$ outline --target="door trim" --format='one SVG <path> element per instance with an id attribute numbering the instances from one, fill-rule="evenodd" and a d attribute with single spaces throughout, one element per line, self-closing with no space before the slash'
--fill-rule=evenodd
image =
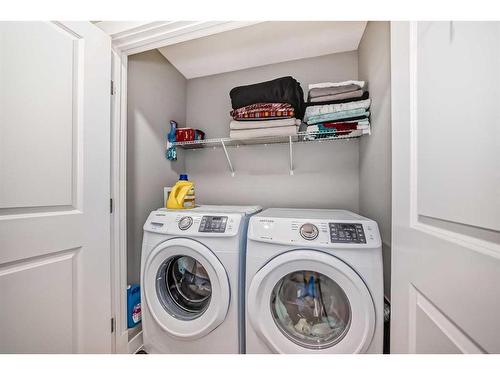
<path id="1" fill-rule="evenodd" d="M 144 22 L 114 21 L 100 21 L 96 26 L 100 28 L 112 38 L 114 47 L 130 55 L 186 41 L 232 30 L 257 24 L 264 21 L 166 21 Z"/>

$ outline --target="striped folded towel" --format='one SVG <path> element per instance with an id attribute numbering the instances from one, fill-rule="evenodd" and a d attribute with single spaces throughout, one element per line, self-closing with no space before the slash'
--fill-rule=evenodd
<path id="1" fill-rule="evenodd" d="M 368 109 L 371 104 L 371 99 L 366 99 L 364 100 L 354 101 L 345 103 L 333 104 L 322 105 L 312 106 L 307 107 L 305 112 L 304 121 L 308 122 L 310 117 L 339 112 L 352 110 L 359 109 Z"/>
<path id="2" fill-rule="evenodd" d="M 250 105 L 230 111 L 230 115 L 236 120 L 246 120 L 244 119 L 256 120 L 261 119 L 266 120 L 272 118 L 287 118 L 294 117 L 295 112 L 293 107 L 288 103 L 258 103 Z"/>

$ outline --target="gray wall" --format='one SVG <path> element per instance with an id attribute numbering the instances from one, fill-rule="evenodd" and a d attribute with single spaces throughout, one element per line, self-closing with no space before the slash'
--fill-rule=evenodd
<path id="1" fill-rule="evenodd" d="M 359 209 L 361 214 L 377 221 L 381 232 L 384 254 L 384 282 L 386 296 L 390 297 L 391 221 L 391 123 L 390 62 L 390 22 L 368 22 L 368 23 L 358 49 L 359 79 L 368 81 L 371 100 L 371 117 L 372 135 L 360 139 L 359 180 Z"/>
<path id="2" fill-rule="evenodd" d="M 344 208 L 358 212 L 359 190 L 359 148 L 357 139 L 346 142 L 314 143 L 294 145 L 295 175 L 290 176 L 288 169 L 288 145 L 252 146 L 235 149 L 229 149 L 236 172 L 235 178 L 230 176 L 222 149 L 185 151 L 186 168 L 195 184 L 197 201 L 209 204 L 257 204 L 268 207 Z M 236 86 L 254 83 L 288 75 L 295 77 L 301 84 L 306 95 L 308 84 L 327 80 L 338 81 L 357 78 L 358 72 L 357 52 L 353 51 L 270 65 L 188 80 L 187 89 L 187 126 L 199 128 L 206 132 L 207 137 L 227 137 L 229 133 L 230 109 L 229 91 Z"/>
<path id="3" fill-rule="evenodd" d="M 128 104 L 127 147 L 127 226 L 128 282 L 138 282 L 140 277 L 140 258 L 142 242 L 142 227 L 147 217 L 151 211 L 163 205 L 163 187 L 172 185 L 178 178 L 178 173 L 183 172 L 185 168 L 182 161 L 182 154 L 177 162 L 169 162 L 164 157 L 166 135 L 170 127 L 169 122 L 172 118 L 181 124 L 185 124 L 186 93 L 186 80 L 156 49 L 129 57 L 128 64 Z"/>

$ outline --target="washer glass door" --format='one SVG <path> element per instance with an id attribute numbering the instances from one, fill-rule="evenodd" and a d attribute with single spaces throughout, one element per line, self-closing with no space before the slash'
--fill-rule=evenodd
<path id="1" fill-rule="evenodd" d="M 158 325 L 169 334 L 180 339 L 196 339 L 206 335 L 215 329 L 225 320 L 230 305 L 230 290 L 229 281 L 226 270 L 221 262 L 209 248 L 200 242 L 186 238 L 173 238 L 160 243 L 149 255 L 146 259 L 142 277 L 142 284 L 145 297 L 144 306 Z M 144 320 L 143 324 L 149 324 Z"/>
<path id="2" fill-rule="evenodd" d="M 209 306 L 212 293 L 212 287 L 208 273 L 201 263 L 196 258 L 185 255 L 180 256 L 173 256 L 165 260 L 159 270 L 156 279 L 156 287 L 157 293 L 162 304 L 167 311 L 180 319 L 191 320 L 196 318 L 202 314 Z"/>

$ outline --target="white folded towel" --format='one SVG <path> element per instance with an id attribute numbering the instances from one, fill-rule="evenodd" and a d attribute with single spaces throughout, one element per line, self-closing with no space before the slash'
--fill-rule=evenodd
<path id="1" fill-rule="evenodd" d="M 291 136 L 297 134 L 297 126 L 293 125 L 294 126 L 288 126 L 274 127 L 255 129 L 231 130 L 230 133 L 230 139 L 245 139 L 265 137 L 280 136 Z"/>
<path id="2" fill-rule="evenodd" d="M 230 123 L 230 129 L 235 130 L 246 129 L 250 130 L 251 129 L 256 129 L 278 127 L 291 126 L 300 125 L 301 121 L 297 119 L 293 118 L 286 118 L 288 119 L 265 120 L 250 120 L 240 121 L 232 120 Z"/>
<path id="3" fill-rule="evenodd" d="M 365 87 L 366 82 L 365 81 L 347 80 L 349 81 L 337 82 L 325 82 L 309 84 L 308 87 L 309 90 L 315 88 L 338 87 L 339 86 L 352 85 L 350 84 L 358 85 L 361 89 Z"/>

